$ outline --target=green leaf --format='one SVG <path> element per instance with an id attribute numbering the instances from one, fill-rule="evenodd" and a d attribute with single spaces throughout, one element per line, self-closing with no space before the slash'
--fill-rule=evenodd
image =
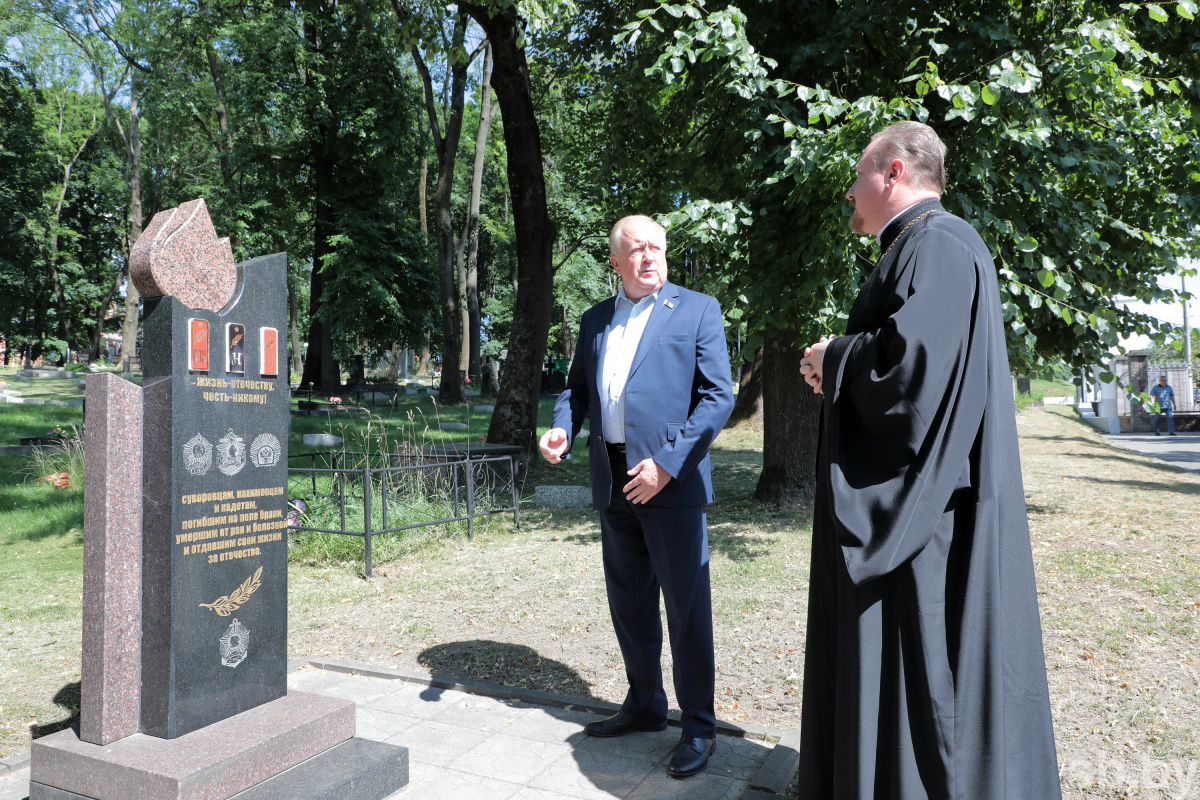
<path id="1" fill-rule="evenodd" d="M 989 106 L 994 105 L 998 97 L 994 91 L 991 88 L 989 84 L 983 84 L 981 88 L 981 97 L 984 103 Z"/>
<path id="2" fill-rule="evenodd" d="M 1065 307 L 1060 308 L 1060 315 L 1067 324 L 1074 324 L 1074 320 L 1073 315 L 1070 309 Z"/>
<path id="3" fill-rule="evenodd" d="M 1152 4 L 1147 6 L 1147 11 L 1151 19 L 1152 19 L 1158 22 L 1165 22 L 1168 20 L 1168 16 L 1164 10 L 1158 5 Z"/>
<path id="4" fill-rule="evenodd" d="M 1197 12 L 1197 4 L 1192 0 L 1179 0 L 1176 6 L 1176 11 L 1180 17 L 1189 20 L 1193 20 Z"/>
<path id="5" fill-rule="evenodd" d="M 1042 285 L 1044 287 L 1048 288 L 1054 284 L 1055 280 L 1053 273 L 1044 269 L 1037 272 L 1037 279 Z"/>
<path id="6" fill-rule="evenodd" d="M 1037 249 L 1039 245 L 1038 241 L 1031 236 L 1027 236 L 1017 242 L 1016 246 L 1019 251 L 1028 253 Z"/>

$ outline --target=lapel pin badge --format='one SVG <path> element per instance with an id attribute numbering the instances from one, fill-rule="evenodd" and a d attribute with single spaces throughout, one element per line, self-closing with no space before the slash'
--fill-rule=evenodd
<path id="1" fill-rule="evenodd" d="M 665 299 L 663 304 L 669 309 L 673 309 L 674 308 L 674 304 L 673 303 L 670 299 Z"/>

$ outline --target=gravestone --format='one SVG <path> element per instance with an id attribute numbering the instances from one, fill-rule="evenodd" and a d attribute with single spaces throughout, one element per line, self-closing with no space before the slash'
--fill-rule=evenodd
<path id="1" fill-rule="evenodd" d="M 235 265 L 227 240 L 217 238 L 202 199 L 156 215 L 130 253 L 130 275 L 145 299 L 142 388 L 107 373 L 88 378 L 85 502 L 84 630 L 80 726 L 35 740 L 31 753 L 31 800 L 142 798 L 168 800 L 196 797 L 223 800 L 252 787 L 276 785 L 283 796 L 306 798 L 306 789 L 282 773 L 313 758 L 322 772 L 360 768 L 361 740 L 355 740 L 353 702 L 287 691 L 287 449 L 290 399 L 286 355 L 280 333 L 286 330 L 286 254 L 276 254 Z M 355 800 L 382 798 L 407 783 L 407 750 L 370 748 L 373 778 L 344 797 Z"/>

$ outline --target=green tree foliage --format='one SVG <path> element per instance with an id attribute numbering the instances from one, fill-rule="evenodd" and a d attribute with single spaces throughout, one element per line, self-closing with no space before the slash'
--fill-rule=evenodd
<path id="1" fill-rule="evenodd" d="M 742 146 L 724 157 L 738 166 L 729 183 L 672 216 L 677 226 L 728 256 L 716 281 L 743 305 L 758 310 L 758 328 L 796 324 L 800 345 L 820 333 L 836 332 L 866 267 L 854 254 L 871 251 L 872 241 L 844 233 L 851 210 L 844 198 L 857 158 L 873 132 L 898 119 L 917 119 L 933 126 L 949 146 L 947 206 L 977 227 L 996 258 L 1006 305 L 1010 352 L 1015 364 L 1031 371 L 1060 356 L 1078 365 L 1100 360 L 1123 334 L 1153 332 L 1156 323 L 1113 302 L 1118 295 L 1150 300 L 1171 297 L 1154 279 L 1176 269 L 1176 259 L 1186 253 L 1197 205 L 1195 110 L 1200 106 L 1191 1 L 1145 7 L 1076 3 L 1033 8 L 1009 2 L 961 3 L 916 9 L 860 3 L 752 3 L 746 15 L 734 7 L 712 11 L 701 1 L 650 8 L 624 32 L 627 42 L 654 28 L 659 54 L 650 71 L 669 84 L 684 84 L 697 104 L 711 91 L 738 98 L 743 111 Z"/>
<path id="2" fill-rule="evenodd" d="M 1084 2 L 1035 7 L 1003 1 L 914 7 L 848 2 L 754 3 L 713 9 L 698 0 L 647 7 L 618 37 L 627 48 L 649 47 L 658 56 L 648 71 L 697 108 L 737 106 L 741 141 L 701 130 L 697 145 L 725 165 L 718 182 L 697 194 L 669 219 L 698 252 L 710 252 L 708 283 L 748 323 L 750 349 L 763 346 L 764 469 L 756 496 L 778 502 L 805 501 L 813 487 L 817 408 L 798 387 L 799 348 L 823 334 L 840 333 L 849 303 L 872 266 L 873 240 L 845 232 L 852 209 L 844 198 L 857 159 L 873 133 L 895 120 L 916 119 L 932 125 L 949 147 L 946 206 L 975 225 L 997 260 L 1011 361 L 1022 370 L 1035 373 L 1063 359 L 1077 366 L 1102 360 L 1122 335 L 1155 331 L 1155 321 L 1116 303 L 1116 297 L 1168 298 L 1155 279 L 1174 270 L 1186 247 L 1196 208 L 1196 76 L 1191 1 L 1149 8 Z"/>
<path id="3" fill-rule="evenodd" d="M 13 358 L 26 345 L 37 341 L 39 314 L 34 306 L 40 286 L 36 282 L 40 252 L 36 221 L 43 205 L 44 194 L 53 179 L 52 163 L 44 151 L 36 113 L 38 98 L 31 79 L 16 65 L 0 60 L 0 243 L 0 325 L 0 332 L 6 339 L 8 357 Z"/>

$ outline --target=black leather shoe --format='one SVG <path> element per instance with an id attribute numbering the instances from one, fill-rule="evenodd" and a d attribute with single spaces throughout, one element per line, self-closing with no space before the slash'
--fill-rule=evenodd
<path id="1" fill-rule="evenodd" d="M 628 715 L 623 712 L 619 712 L 614 715 L 585 725 L 584 730 L 588 735 L 601 738 L 617 737 L 638 731 L 656 732 L 666 730 L 666 720 L 649 720 Z"/>
<path id="2" fill-rule="evenodd" d="M 667 771 L 672 778 L 685 778 L 699 773 L 705 769 L 711 755 L 715 749 L 715 738 L 709 739 L 694 737 L 683 735 L 673 753 Z"/>

